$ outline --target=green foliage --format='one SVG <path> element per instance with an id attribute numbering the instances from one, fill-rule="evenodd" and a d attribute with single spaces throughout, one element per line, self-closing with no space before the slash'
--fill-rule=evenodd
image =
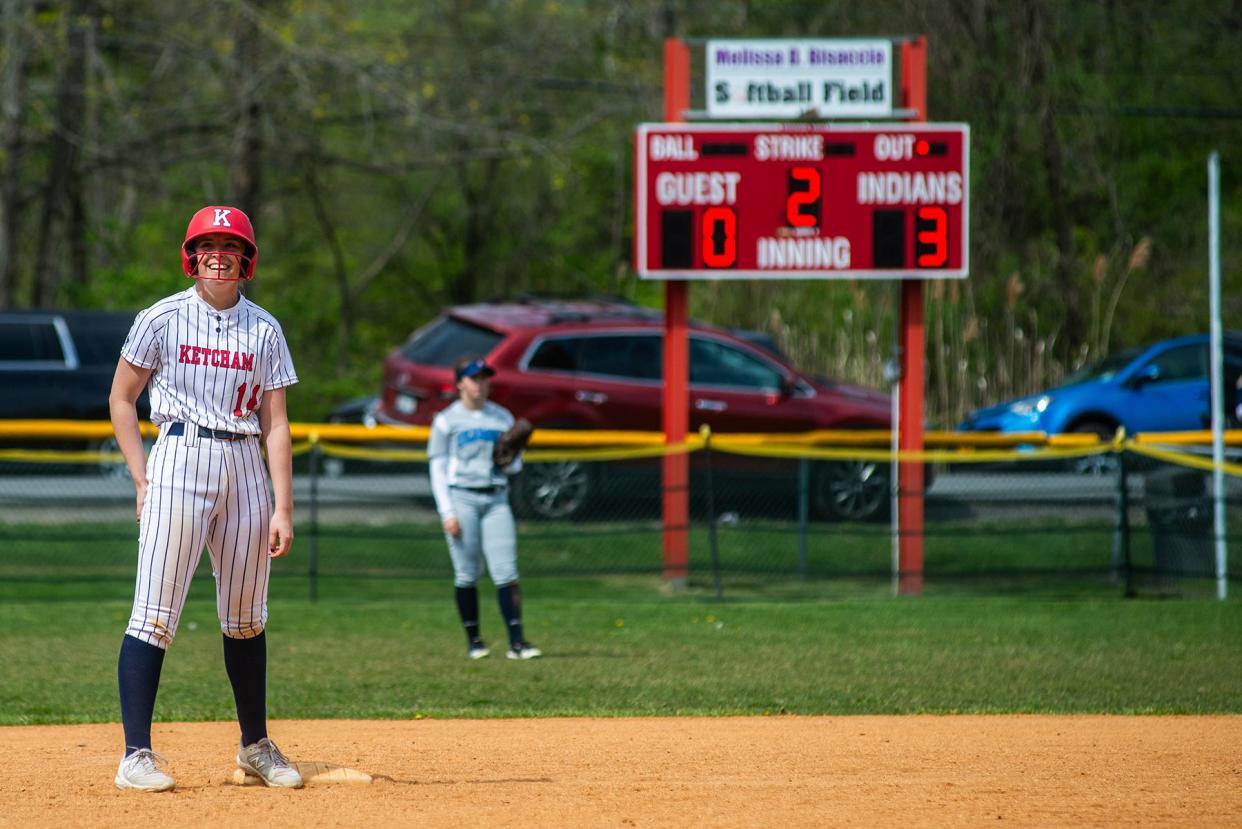
<path id="1" fill-rule="evenodd" d="M 13 192 L 14 245 L 0 254 L 0 304 L 138 308 L 182 286 L 175 250 L 187 218 L 201 204 L 250 199 L 264 254 L 253 296 L 277 314 L 290 337 L 303 384 L 290 398 L 295 419 L 319 419 L 341 398 L 376 392 L 383 354 L 446 305 L 534 291 L 553 294 L 614 293 L 658 307 L 662 286 L 637 282 L 631 270 L 631 136 L 634 124 L 661 118 L 661 38 L 669 34 L 700 37 L 856 37 L 895 32 L 924 33 L 928 39 L 930 117 L 972 124 L 972 276 L 967 284 L 929 289 L 929 418 L 938 425 L 953 423 L 969 407 L 1035 389 L 1116 347 L 1205 328 L 1205 159 L 1214 148 L 1224 153 L 1225 319 L 1242 312 L 1237 259 L 1242 221 L 1237 173 L 1233 40 L 1241 25 L 1236 5 L 1220 0 L 1143 5 L 978 2 L 940 4 L 803 2 L 428 2 L 402 5 L 336 0 L 279 0 L 252 6 L 126 0 L 96 5 L 81 19 L 59 1 L 0 17 L 16 74 L 3 95 L 23 94 L 16 143 L 0 142 L 0 194 Z M 893 286 L 788 283 L 695 285 L 690 298 L 697 317 L 769 330 L 807 370 L 876 385 L 892 346 Z M 65 124 L 58 87 L 84 89 L 84 117 Z M 693 100 L 700 100 L 700 45 L 694 44 Z M 73 267 L 76 238 L 86 244 L 85 274 Z M 68 146 L 73 176 L 55 178 Z M 92 67 L 78 80 L 65 75 L 74 65 Z"/>

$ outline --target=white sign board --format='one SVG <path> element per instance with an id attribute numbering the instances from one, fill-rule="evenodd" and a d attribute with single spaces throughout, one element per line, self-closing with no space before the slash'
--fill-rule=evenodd
<path id="1" fill-rule="evenodd" d="M 706 104 L 710 118 L 796 118 L 808 113 L 822 119 L 892 117 L 892 49 L 890 40 L 853 40 L 731 39 L 706 42 Z"/>

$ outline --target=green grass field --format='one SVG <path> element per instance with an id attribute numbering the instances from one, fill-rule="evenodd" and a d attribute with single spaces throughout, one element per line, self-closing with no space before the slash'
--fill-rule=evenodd
<path id="1" fill-rule="evenodd" d="M 815 599 L 813 583 L 773 600 L 772 591 L 737 588 L 721 603 L 699 578 L 683 593 L 668 596 L 652 576 L 525 579 L 527 632 L 547 653 L 545 659 L 519 664 L 497 657 L 473 663 L 466 660 L 448 579 L 329 579 L 321 584 L 319 602 L 308 602 L 302 579 L 275 579 L 270 618 L 270 713 L 273 718 L 371 718 L 599 715 L 840 714 L 986 712 L 1242 713 L 1242 605 L 1239 601 L 1001 597 Z M 70 598 L 56 599 L 50 585 L 40 597 L 23 600 L 8 590 L 0 607 L 0 724 L 108 721 L 117 718 L 114 662 L 130 604 L 112 585 L 92 599 L 75 585 Z M 208 572 L 202 568 L 165 669 L 156 714 L 159 721 L 228 719 L 233 716 Z M 499 616 L 489 588 L 484 590 L 484 634 L 498 647 Z"/>
<path id="2" fill-rule="evenodd" d="M 929 596 L 971 595 L 1058 598 L 1117 598 L 1125 586 L 1112 563 L 1113 527 L 1103 523 L 1057 523 L 1046 519 L 999 523 L 958 522 L 929 525 L 925 542 L 926 591 Z M 886 525 L 812 523 L 802 538 L 795 522 L 749 520 L 717 530 L 715 550 L 725 596 L 832 599 L 884 598 L 889 595 L 892 546 Z M 130 599 L 133 582 L 137 529 L 133 523 L 0 524 L 0 600 Z M 378 526 L 335 524 L 324 526 L 313 543 L 308 527 L 299 525 L 294 557 L 278 563 L 273 582 L 298 581 L 288 596 L 307 597 L 306 575 L 314 547 L 321 581 L 365 576 L 375 581 L 449 578 L 451 572 L 442 534 L 436 524 L 403 523 Z M 522 522 L 519 526 L 520 571 L 528 578 L 614 575 L 657 576 L 661 571 L 661 529 L 653 519 L 573 524 Z M 714 559 L 709 533 L 699 524 L 690 530 L 691 570 L 709 584 Z M 1131 557 L 1139 576 L 1151 571 L 1154 561 L 1151 535 L 1145 528 L 1132 531 Z M 1212 582 L 1201 579 L 1172 585 L 1181 596 L 1211 597 Z M 1144 595 L 1166 595 L 1171 591 L 1156 581 L 1139 579 L 1137 586 Z M 1242 543 L 1233 542 L 1230 560 L 1242 560 Z"/>
<path id="3" fill-rule="evenodd" d="M 649 523 L 581 525 L 523 524 L 520 545 L 529 638 L 546 650 L 546 659 L 520 664 L 503 659 L 500 621 L 489 583 L 482 589 L 484 631 L 497 651 L 488 661 L 468 662 L 453 603 L 449 565 L 441 536 L 429 525 L 327 527 L 319 540 L 318 602 L 309 601 L 307 533 L 301 529 L 295 556 L 276 563 L 271 584 L 271 716 L 353 718 L 979 712 L 1242 713 L 1242 602 L 1210 600 L 1210 581 L 1176 583 L 1179 599 L 1159 585 L 1136 599 L 1123 599 L 1120 581 L 1109 573 L 1110 526 L 940 526 L 927 540 L 925 597 L 894 599 L 887 574 L 891 545 L 882 527 L 814 526 L 805 546 L 808 578 L 799 578 L 798 536 L 781 522 L 750 522 L 718 533 L 724 600 L 716 600 L 706 532 L 693 531 L 690 589 L 672 595 L 661 588 L 659 528 Z M 136 528 L 131 524 L 9 525 L 0 525 L 0 724 L 116 720 L 115 660 L 132 597 Z M 165 721 L 232 718 L 231 697 L 224 672 L 209 569 L 203 561 L 164 673 L 156 717 Z M 1150 538 L 1136 531 L 1133 550 L 1138 565 L 1151 564 Z"/>

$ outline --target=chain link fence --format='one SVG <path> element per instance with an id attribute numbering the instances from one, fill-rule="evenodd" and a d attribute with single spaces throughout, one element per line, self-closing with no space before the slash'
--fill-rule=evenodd
<path id="1" fill-rule="evenodd" d="M 1242 469 L 1228 463 L 1224 494 L 1225 530 L 1218 545 L 1210 459 L 1190 445 L 1163 449 L 1145 438 L 1137 442 L 1066 450 L 1043 448 L 993 450 L 979 446 L 925 452 L 923 552 L 925 592 L 1212 596 L 1217 588 L 1217 555 L 1236 562 L 1242 550 L 1229 528 L 1242 528 Z M 699 438 L 685 446 L 689 506 L 686 533 L 691 584 L 726 595 L 732 586 L 775 592 L 790 588 L 844 596 L 892 592 L 900 528 L 894 521 L 894 494 L 891 456 L 882 449 L 853 446 L 797 445 L 787 436 Z M 448 554 L 430 490 L 425 456 L 419 443 L 378 442 L 352 431 L 351 443 L 305 426 L 295 449 L 295 554 L 274 564 L 273 578 L 304 581 L 311 598 L 323 584 L 339 579 L 452 578 Z M 509 490 L 519 529 L 519 565 L 523 577 L 637 574 L 658 578 L 665 572 L 662 467 L 667 450 L 654 439 L 625 443 L 614 433 L 576 433 L 563 445 L 535 444 Z M 114 448 L 50 433 L 10 438 L 0 456 L 0 581 L 76 585 L 73 592 L 125 593 L 132 587 L 137 537 L 133 486 Z"/>

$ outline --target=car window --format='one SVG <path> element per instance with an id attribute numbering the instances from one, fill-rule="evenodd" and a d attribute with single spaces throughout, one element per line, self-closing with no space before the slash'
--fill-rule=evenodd
<path id="1" fill-rule="evenodd" d="M 495 331 L 450 317 L 442 317 L 422 329 L 401 349 L 401 353 L 412 362 L 425 365 L 440 366 L 451 366 L 466 355 L 485 356 L 503 339 L 503 335 Z"/>
<path id="2" fill-rule="evenodd" d="M 718 341 L 692 337 L 690 343 L 690 383 L 700 385 L 740 387 L 751 389 L 778 390 L 782 383 L 782 374 L 763 361 L 747 353 Z"/>
<path id="3" fill-rule="evenodd" d="M 545 340 L 539 344 L 528 363 L 528 369 L 572 372 L 578 370 L 578 354 L 581 344 L 579 338 L 557 338 Z"/>
<path id="4" fill-rule="evenodd" d="M 49 319 L 45 321 L 0 321 L 0 358 L 5 362 L 44 362 L 48 361 L 63 362 L 65 357 L 60 341 L 53 324 Z"/>
<path id="5" fill-rule="evenodd" d="M 734 328 L 729 331 L 736 337 L 778 358 L 787 359 L 787 355 L 782 350 L 774 337 L 764 332 L 741 328 Z"/>
<path id="6" fill-rule="evenodd" d="M 630 379 L 651 380 L 660 380 L 662 372 L 661 338 L 655 335 L 635 335 L 590 336 L 581 338 L 578 356 L 579 372 Z"/>
<path id="7" fill-rule="evenodd" d="M 1235 386 L 1233 387 L 1242 388 L 1242 352 L 1225 351 L 1225 365 L 1223 377 L 1223 382 L 1226 387 Z"/>
<path id="8" fill-rule="evenodd" d="M 1063 379 L 1062 385 L 1070 385 L 1095 380 L 1105 382 L 1111 379 L 1114 375 L 1132 362 L 1143 349 L 1139 347 L 1134 347 L 1108 356 L 1101 360 L 1071 373 Z"/>
<path id="9" fill-rule="evenodd" d="M 1179 381 L 1205 378 L 1207 374 L 1206 348 L 1199 345 L 1189 345 L 1170 349 L 1152 359 L 1149 364 L 1158 367 L 1159 371 L 1157 382 Z"/>
<path id="10" fill-rule="evenodd" d="M 132 317 L 110 315 L 106 317 L 93 317 L 87 316 L 73 319 L 70 324 L 74 344 L 80 362 L 84 365 L 101 365 L 116 364 L 120 356 L 120 352 L 133 321 Z"/>

